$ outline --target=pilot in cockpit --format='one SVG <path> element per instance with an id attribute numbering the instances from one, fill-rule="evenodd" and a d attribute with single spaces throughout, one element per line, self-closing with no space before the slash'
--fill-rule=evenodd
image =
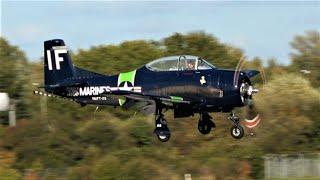
<path id="1" fill-rule="evenodd" d="M 194 70 L 195 68 L 194 61 L 190 60 L 187 61 L 187 66 L 186 70 Z"/>

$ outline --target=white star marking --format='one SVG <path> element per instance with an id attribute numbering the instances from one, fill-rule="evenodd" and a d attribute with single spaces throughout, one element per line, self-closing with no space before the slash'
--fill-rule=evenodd
<path id="1" fill-rule="evenodd" d="M 125 82 L 123 87 L 119 87 L 120 90 L 127 91 L 132 91 L 133 87 L 128 87 L 128 83 L 126 82 Z"/>

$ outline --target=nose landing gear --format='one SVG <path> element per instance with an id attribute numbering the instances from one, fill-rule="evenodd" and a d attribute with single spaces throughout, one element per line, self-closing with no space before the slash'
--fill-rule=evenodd
<path id="1" fill-rule="evenodd" d="M 237 117 L 232 111 L 229 117 L 230 120 L 232 121 L 233 125 L 230 130 L 231 136 L 236 139 L 241 139 L 244 135 L 244 130 L 242 126 L 240 125 L 240 121 L 239 117 Z"/>
<path id="2" fill-rule="evenodd" d="M 206 112 L 202 113 L 200 113 L 200 118 L 198 124 L 198 129 L 201 134 L 209 134 L 211 132 L 212 128 L 215 128 L 216 127 L 215 123 L 211 120 L 213 118 Z"/>

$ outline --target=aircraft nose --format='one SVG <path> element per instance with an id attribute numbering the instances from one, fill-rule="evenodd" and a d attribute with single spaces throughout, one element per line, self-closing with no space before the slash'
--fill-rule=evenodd
<path id="1" fill-rule="evenodd" d="M 252 98 L 252 96 L 254 93 L 258 93 L 259 91 L 259 90 L 253 87 L 253 86 L 246 82 L 242 82 L 244 83 L 241 83 L 240 88 L 240 93 L 241 99 L 243 103 L 247 102 L 248 100 Z"/>
<path id="2" fill-rule="evenodd" d="M 247 90 L 247 94 L 250 96 L 255 93 L 258 93 L 259 91 L 260 90 L 256 89 L 251 85 L 250 85 Z"/>

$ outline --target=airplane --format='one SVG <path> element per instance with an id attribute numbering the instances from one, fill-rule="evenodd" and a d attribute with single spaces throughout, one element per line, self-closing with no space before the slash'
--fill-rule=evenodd
<path id="1" fill-rule="evenodd" d="M 200 57 L 188 55 L 182 55 L 165 57 L 152 61 L 145 65 L 133 71 L 121 73 L 117 75 L 105 75 L 86 70 L 73 65 L 67 48 L 63 40 L 59 39 L 52 39 L 44 42 L 44 88 L 46 92 L 35 91 L 35 94 L 39 94 L 66 98 L 76 102 L 83 106 L 88 104 L 99 105 L 107 105 L 116 107 L 121 106 L 125 108 L 129 108 L 138 103 L 144 104 L 140 108 L 141 112 L 148 114 L 153 113 L 155 117 L 155 127 L 154 132 L 159 140 L 166 143 L 170 138 L 171 134 L 166 120 L 163 115 L 166 110 L 173 109 L 174 118 L 190 117 L 197 113 L 199 114 L 198 129 L 201 134 L 208 134 L 216 126 L 209 112 L 230 112 L 229 118 L 233 124 L 230 130 L 231 136 L 236 139 L 241 139 L 244 135 L 244 130 L 240 122 L 240 118 L 236 116 L 233 110 L 238 107 L 248 106 L 252 105 L 252 95 L 258 92 L 251 83 L 250 78 L 260 73 L 256 70 L 244 70 L 246 71 L 221 69 L 216 67 Z"/>

